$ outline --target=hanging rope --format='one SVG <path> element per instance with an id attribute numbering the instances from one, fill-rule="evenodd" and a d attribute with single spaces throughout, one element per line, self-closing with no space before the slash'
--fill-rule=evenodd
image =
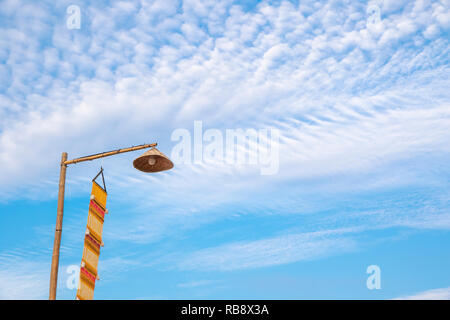
<path id="1" fill-rule="evenodd" d="M 96 182 L 96 180 L 101 174 L 103 186 L 104 191 L 107 192 L 104 176 L 103 172 L 103 168 L 102 166 L 99 172 L 94 178 L 92 181 L 97 183 L 98 184 L 98 182 Z"/>

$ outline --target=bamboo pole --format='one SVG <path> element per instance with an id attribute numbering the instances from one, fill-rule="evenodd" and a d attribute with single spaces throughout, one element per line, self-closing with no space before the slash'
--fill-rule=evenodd
<path id="1" fill-rule="evenodd" d="M 157 143 L 154 143 L 150 144 L 145 144 L 132 147 L 119 149 L 111 151 L 96 154 L 88 156 L 81 157 L 76 159 L 65 161 L 65 165 L 68 165 L 77 163 L 85 161 L 91 161 L 96 159 L 105 157 L 122 153 L 134 151 L 138 150 L 157 146 Z"/>
<path id="2" fill-rule="evenodd" d="M 54 243 L 52 259 L 50 281 L 50 285 L 49 300 L 56 300 L 57 281 L 58 273 L 59 262 L 59 258 L 61 239 L 63 217 L 64 205 L 65 184 L 66 176 L 66 172 L 67 166 L 65 163 L 68 156 L 66 152 L 62 153 L 59 185 L 58 201 L 57 212 L 57 218 L 56 222 Z"/>

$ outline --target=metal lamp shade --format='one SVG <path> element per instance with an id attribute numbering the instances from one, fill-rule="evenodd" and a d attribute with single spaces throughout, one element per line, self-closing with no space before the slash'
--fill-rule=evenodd
<path id="1" fill-rule="evenodd" d="M 150 173 L 153 172 L 158 172 L 168 170 L 174 166 L 171 160 L 165 155 L 156 148 L 152 148 L 137 158 L 133 162 L 133 166 L 137 169 L 141 171 Z"/>

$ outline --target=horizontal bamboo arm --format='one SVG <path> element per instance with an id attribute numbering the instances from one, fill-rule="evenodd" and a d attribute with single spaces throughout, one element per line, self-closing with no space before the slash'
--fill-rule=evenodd
<path id="1" fill-rule="evenodd" d="M 71 160 L 68 160 L 63 163 L 66 165 L 75 164 L 80 162 L 87 161 L 91 161 L 96 159 L 114 155 L 122 153 L 134 151 L 138 150 L 157 146 L 157 143 L 153 143 L 151 144 L 146 144 L 125 148 L 115 150 L 96 154 L 82 157 Z"/>

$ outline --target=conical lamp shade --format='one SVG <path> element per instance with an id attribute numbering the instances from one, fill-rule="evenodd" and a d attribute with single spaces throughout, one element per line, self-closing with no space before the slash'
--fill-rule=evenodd
<path id="1" fill-rule="evenodd" d="M 144 172 L 156 172 L 168 170 L 174 166 L 171 160 L 156 148 L 152 148 L 137 158 L 133 162 L 133 166 L 137 169 Z"/>

